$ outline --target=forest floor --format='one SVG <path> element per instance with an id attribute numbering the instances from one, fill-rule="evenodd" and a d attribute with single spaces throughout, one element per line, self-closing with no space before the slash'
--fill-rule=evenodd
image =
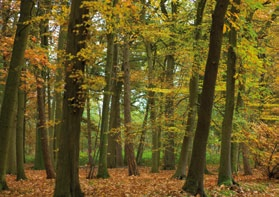
<path id="1" fill-rule="evenodd" d="M 140 176 L 127 176 L 127 168 L 109 169 L 110 179 L 86 179 L 88 169 L 84 167 L 80 169 L 80 182 L 85 196 L 102 197 L 177 197 L 188 196 L 181 189 L 185 181 L 173 179 L 171 177 L 175 171 L 161 171 L 158 173 L 150 173 L 150 168 L 146 167 L 140 167 Z M 223 186 L 217 186 L 217 170 L 209 167 L 209 170 L 214 173 L 211 175 L 205 175 L 205 189 L 208 196 L 232 196 L 275 197 L 279 197 L 279 180 L 270 180 L 265 177 L 262 172 L 255 170 L 254 175 L 246 176 L 240 174 L 233 177 L 241 185 L 238 187 L 230 188 Z M 46 179 L 45 171 L 33 170 L 27 167 L 26 173 L 28 180 L 15 181 L 16 177 L 13 175 L 7 175 L 7 180 L 10 190 L 0 192 L 0 197 L 5 196 L 9 196 L 16 197 L 20 196 L 33 197 L 47 197 L 53 195 L 54 185 L 55 181 Z"/>

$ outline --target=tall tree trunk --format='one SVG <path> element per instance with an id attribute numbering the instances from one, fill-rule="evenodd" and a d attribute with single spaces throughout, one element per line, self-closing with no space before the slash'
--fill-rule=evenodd
<path id="1" fill-rule="evenodd" d="M 155 173 L 159 172 L 159 139 L 158 128 L 156 125 L 156 117 L 155 96 L 155 92 L 151 90 L 148 92 L 148 96 L 147 100 L 148 106 L 150 113 L 150 121 L 152 137 L 152 158 L 151 169 L 151 173 Z M 154 56 L 152 53 L 152 44 L 148 41 L 146 39 L 145 43 L 145 47 L 147 56 L 148 72 L 148 88 L 153 88 L 154 86 L 154 66 L 156 51 L 154 51 Z"/>
<path id="2" fill-rule="evenodd" d="M 37 79 L 37 93 L 38 113 L 39 120 L 38 127 L 38 133 L 39 131 L 41 138 L 38 140 L 41 140 L 42 150 L 44 165 L 46 170 L 47 178 L 47 179 L 51 179 L 55 178 L 55 173 L 54 168 L 52 164 L 52 161 L 50 157 L 48 142 L 48 137 L 47 133 L 46 120 L 45 106 L 44 95 L 44 85 L 42 79 Z"/>
<path id="3" fill-rule="evenodd" d="M 58 66 L 56 71 L 55 80 L 55 119 L 54 138 L 54 142 L 53 146 L 54 152 L 54 162 L 56 167 L 57 165 L 58 150 L 59 138 L 59 133 L 61 132 L 62 126 L 62 115 L 63 95 L 62 97 L 63 89 L 63 80 L 64 76 L 62 66 L 62 59 L 61 57 L 63 53 L 62 52 L 65 48 L 67 33 L 64 26 L 60 26 L 58 42 Z"/>
<path id="4" fill-rule="evenodd" d="M 192 150 L 192 146 L 194 134 L 194 131 L 196 123 L 196 119 L 198 100 L 198 90 L 199 74 L 198 72 L 200 68 L 200 58 L 201 54 L 199 52 L 201 47 L 199 43 L 201 38 L 202 31 L 201 26 L 203 18 L 203 14 L 206 2 L 206 0 L 199 0 L 197 3 L 197 8 L 195 24 L 196 29 L 195 30 L 195 37 L 194 44 L 193 48 L 195 52 L 191 78 L 190 77 L 189 90 L 189 99 L 187 119 L 185 134 L 183 138 L 183 141 L 179 159 L 177 168 L 175 173 L 172 177 L 180 179 L 186 178 L 186 167 L 190 160 Z"/>
<path id="5" fill-rule="evenodd" d="M 237 57 L 235 52 L 237 45 L 237 34 L 236 29 L 234 25 L 230 24 L 229 41 L 228 55 L 227 64 L 227 68 L 226 91 L 226 97 L 225 112 L 223 121 L 222 126 L 221 151 L 219 170 L 218 179 L 218 185 L 224 184 L 230 186 L 233 184 L 232 172 L 231 165 L 231 141 L 232 127 L 234 110 L 235 96 L 235 83 L 236 63 Z M 236 23 L 239 10 L 240 0 L 234 0 L 230 12 L 232 15 L 232 23 Z"/>
<path id="6" fill-rule="evenodd" d="M 245 143 L 241 143 L 240 145 L 242 150 L 243 162 L 243 167 L 245 176 L 246 175 L 252 175 L 253 173 L 252 171 L 250 162 L 249 157 L 249 151 L 248 147 Z"/>
<path id="7" fill-rule="evenodd" d="M 166 170 L 173 170 L 175 169 L 175 165 L 174 140 L 174 131 L 172 130 L 174 126 L 174 97 L 173 93 L 169 93 L 166 97 L 165 112 L 166 125 L 165 125 L 167 130 L 166 133 L 166 143 L 164 149 L 164 162 L 163 169 Z M 174 86 L 173 84 L 174 72 L 174 67 L 175 63 L 174 56 L 172 55 L 167 55 L 166 58 L 166 62 L 167 66 L 166 71 L 166 81 L 167 87 L 171 92 Z"/>
<path id="8" fill-rule="evenodd" d="M 154 88 L 154 81 L 156 77 L 154 67 L 156 55 L 156 48 L 153 55 L 152 44 L 147 37 L 146 39 L 145 37 L 144 42 L 146 51 L 146 55 L 148 68 L 148 88 L 151 88 L 150 89 L 147 93 L 147 110 L 149 111 L 150 115 L 149 120 L 150 118 L 150 125 L 152 136 L 152 152 L 151 173 L 158 173 L 159 171 L 159 162 L 160 158 L 159 153 L 159 137 L 158 128 L 156 125 L 156 117 L 155 96 L 155 92 L 151 90 Z M 141 2 L 144 6 L 142 8 L 140 18 L 141 16 L 141 21 L 146 25 L 148 25 L 148 20 L 146 17 L 146 9 L 148 2 L 144 1 L 146 0 L 141 0 Z M 147 118 L 148 113 L 146 113 L 145 118 Z M 137 163 L 139 163 L 138 159 L 137 158 Z"/>
<path id="9" fill-rule="evenodd" d="M 109 121 L 109 109 L 111 98 L 111 79 L 112 67 L 113 59 L 114 39 L 114 35 L 112 34 L 108 34 L 107 37 L 107 59 L 105 73 L 106 85 L 104 89 L 103 106 L 102 115 L 102 119 L 100 135 L 100 150 L 99 161 L 97 177 L 100 178 L 108 178 L 109 174 L 107 168 L 107 151 L 108 141 Z"/>
<path id="10" fill-rule="evenodd" d="M 174 78 L 175 68 L 174 70 L 175 63 L 174 52 L 176 44 L 174 40 L 174 39 L 169 41 L 169 51 L 165 58 L 166 64 L 165 78 L 166 86 L 165 88 L 169 89 L 172 92 L 166 95 L 165 114 L 165 122 L 166 122 L 165 126 L 167 131 L 166 132 L 166 143 L 164 146 L 164 160 L 163 169 L 166 170 L 171 170 L 175 169 L 175 159 L 174 138 L 175 136 L 173 131 L 174 123 L 174 95 L 172 91 L 172 90 L 174 86 Z M 170 26 L 170 31 L 174 32 L 175 31 L 175 27 L 174 25 L 176 21 L 176 16 L 178 8 L 178 3 L 176 2 L 171 2 L 171 14 L 168 13 L 165 3 L 167 2 L 165 0 L 161 0 L 160 5 L 162 13 L 164 14 L 168 22 L 174 24 Z"/>
<path id="11" fill-rule="evenodd" d="M 108 138 L 108 167 L 112 168 L 117 167 L 121 167 L 124 165 L 123 160 L 122 152 L 121 129 L 120 131 L 121 122 L 120 111 L 121 113 L 120 106 L 120 101 L 122 89 L 123 82 L 119 79 L 119 71 L 120 69 L 118 63 L 118 45 L 114 43 L 113 67 L 112 75 L 113 73 L 112 82 L 112 99 L 111 103 L 110 122 L 110 132 Z"/>
<path id="12" fill-rule="evenodd" d="M 16 126 L 17 122 L 16 117 L 13 124 L 12 132 L 10 138 L 8 152 L 7 168 L 6 171 L 7 174 L 11 174 L 15 175 L 17 173 L 17 169 L 16 152 Z"/>
<path id="13" fill-rule="evenodd" d="M 8 0 L 6 1 L 2 1 L 0 5 L 1 15 L 1 19 L 2 19 L 1 23 L 1 27 L 0 31 L 1 33 L 1 37 L 11 37 L 10 33 L 8 32 L 9 28 L 9 22 L 11 15 L 10 13 L 11 9 L 11 4 L 12 0 Z M 6 76 L 1 76 L 0 79 L 0 111 L 1 113 L 1 108 L 4 95 L 5 84 Z M 4 53 L 5 52 L 4 49 L 2 54 L 1 53 L 3 64 L 3 69 L 6 70 L 7 70 L 8 66 L 8 57 L 9 57 L 8 55 Z"/>
<path id="14" fill-rule="evenodd" d="M 210 125 L 214 94 L 219 62 L 220 58 L 221 49 L 223 34 L 223 30 L 224 20 L 227 9 L 230 0 L 218 0 L 212 17 L 212 23 L 210 35 L 209 51 L 206 65 L 204 78 L 201 99 L 201 103 L 198 115 L 198 120 L 193 146 L 193 151 L 191 161 L 189 168 L 187 177 L 182 189 L 189 193 L 194 195 L 198 194 L 201 196 L 206 196 L 204 191 L 203 178 L 203 174 L 205 166 L 206 147 L 209 133 L 209 129 Z"/>
<path id="15" fill-rule="evenodd" d="M 239 157 L 239 143 L 237 142 L 232 142 L 231 145 L 231 166 L 232 174 L 236 174 L 238 173 Z M 232 141 L 234 140 L 232 137 Z"/>
<path id="16" fill-rule="evenodd" d="M 24 90 L 21 88 L 19 88 L 18 93 L 18 106 L 17 119 L 16 138 L 16 150 L 17 170 L 17 180 L 23 180 L 27 179 L 24 169 L 24 135 L 25 123 L 25 119 L 24 115 L 25 113 L 26 99 L 26 95 L 25 90 Z"/>
<path id="17" fill-rule="evenodd" d="M 242 153 L 243 160 L 244 174 L 249 175 L 253 174 L 252 173 L 252 171 L 249 160 L 249 151 L 247 145 L 243 142 L 239 144 L 240 149 Z M 240 115 L 238 116 L 242 116 L 244 112 L 243 110 L 245 106 L 244 107 L 244 102 L 242 94 L 245 92 L 245 81 L 244 83 L 241 79 L 239 82 L 239 88 L 237 98 L 236 109 L 236 113 Z M 242 64 L 240 64 L 239 74 L 242 75 L 244 74 L 244 69 Z"/>
<path id="18" fill-rule="evenodd" d="M 90 106 L 91 108 L 90 101 L 90 90 L 88 90 L 86 104 L 87 123 L 87 135 L 88 149 L 87 147 L 88 153 L 88 162 L 89 166 L 90 166 L 94 165 L 93 161 L 92 152 L 92 138 L 91 129 L 92 131 L 91 119 Z"/>
<path id="19" fill-rule="evenodd" d="M 52 93 L 54 89 L 53 84 L 51 84 L 50 79 L 51 79 L 49 67 L 47 70 L 47 101 L 48 113 L 48 117 L 47 121 L 50 123 L 48 127 L 48 140 L 49 152 L 52 165 L 54 165 L 54 123 L 53 125 L 54 121 L 55 105 L 56 100 L 55 102 L 53 95 L 52 97 Z"/>
<path id="20" fill-rule="evenodd" d="M 149 109 L 149 104 L 147 100 L 147 102 L 146 111 L 144 117 L 144 119 L 142 125 L 141 135 L 140 140 L 138 147 L 136 158 L 136 161 L 138 165 L 142 165 L 142 158 L 144 150 L 144 146 L 146 135 L 147 130 L 146 128 L 148 119 Z"/>
<path id="21" fill-rule="evenodd" d="M 36 128 L 37 126 L 36 131 L 36 138 L 35 151 L 34 168 L 36 170 L 44 170 L 45 168 L 43 157 L 42 142 L 42 133 L 40 131 L 39 127 L 39 123 L 37 123 Z"/>
<path id="22" fill-rule="evenodd" d="M 0 191 L 8 188 L 5 177 L 6 172 L 7 152 L 9 145 L 10 137 L 16 115 L 17 104 L 18 90 L 20 79 L 21 69 L 24 63 L 24 54 L 27 43 L 27 38 L 29 33 L 30 27 L 30 23 L 26 22 L 31 19 L 32 10 L 34 6 L 34 2 L 27 0 L 21 0 L 20 11 L 20 16 L 18 24 L 14 41 L 12 58 L 11 59 L 4 95 L 4 96 L 1 108 L 0 125 L 1 130 L 0 135 Z"/>
<path id="23" fill-rule="evenodd" d="M 111 100 L 111 85 L 113 61 L 114 49 L 114 37 L 115 39 L 114 33 L 111 33 L 107 34 L 107 56 L 105 74 L 106 85 L 104 89 L 103 107 L 102 114 L 102 119 L 100 135 L 100 149 L 99 162 L 97 178 L 108 178 L 109 174 L 107 168 L 107 162 L 108 142 L 109 120 L 110 111 L 109 108 Z M 109 2 L 110 6 L 114 7 L 118 2 L 118 0 L 114 0 L 111 2 Z"/>
<path id="24" fill-rule="evenodd" d="M 139 173 L 134 153 L 134 147 L 132 134 L 132 130 L 131 109 L 130 110 L 131 104 L 131 97 L 130 76 L 130 66 L 129 57 L 130 53 L 129 46 L 130 48 L 128 41 L 126 40 L 124 45 L 123 56 L 123 60 L 124 80 L 124 113 L 125 133 L 125 153 L 127 161 L 128 169 L 128 174 L 129 176 L 133 175 L 135 176 L 139 175 Z"/>
<path id="25" fill-rule="evenodd" d="M 62 128 L 60 134 L 57 168 L 57 175 L 55 184 L 54 197 L 67 196 L 84 196 L 81 190 L 79 179 L 79 168 L 78 164 L 79 160 L 79 148 L 81 125 L 81 119 L 84 107 L 85 99 L 85 91 L 82 87 L 83 83 L 83 75 L 85 67 L 85 62 L 84 58 L 78 56 L 78 53 L 85 48 L 85 42 L 87 35 L 87 28 L 86 24 L 89 20 L 88 15 L 89 11 L 85 6 L 81 7 L 83 0 L 73 0 L 71 3 L 70 15 L 68 29 L 66 54 L 71 56 L 72 58 L 64 62 L 66 75 L 65 80 L 65 91 L 63 101 L 63 111 Z"/>
<path id="26" fill-rule="evenodd" d="M 54 169 L 50 152 L 49 145 L 48 129 L 46 124 L 47 120 L 46 114 L 45 109 L 46 111 L 45 101 L 46 93 L 45 95 L 46 89 L 45 84 L 46 74 L 44 70 L 39 70 L 37 76 L 42 76 L 41 77 L 37 77 L 37 92 L 38 114 L 38 132 L 40 132 L 43 157 L 44 165 L 46 170 L 47 178 L 47 179 L 51 179 L 55 178 L 55 173 Z M 47 18 L 46 20 L 42 20 L 40 23 L 40 28 L 41 46 L 42 48 L 47 49 L 48 45 L 49 45 L 48 41 L 49 37 L 48 35 L 49 31 L 49 21 Z M 48 13 L 49 13 L 50 9 L 50 2 L 49 0 L 45 0 L 41 2 L 39 9 L 40 15 L 43 16 Z M 47 68 L 43 68 L 41 69 L 45 69 Z M 50 105 L 50 101 L 48 104 Z M 50 111 L 50 106 L 49 109 Z"/>

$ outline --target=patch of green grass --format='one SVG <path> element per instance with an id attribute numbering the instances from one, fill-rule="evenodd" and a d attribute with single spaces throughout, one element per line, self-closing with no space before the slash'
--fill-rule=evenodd
<path id="1" fill-rule="evenodd" d="M 79 165 L 82 166 L 86 165 L 88 162 L 88 153 L 86 152 L 80 152 L 79 157 Z"/>
<path id="2" fill-rule="evenodd" d="M 234 191 L 229 189 L 230 188 L 224 187 L 226 188 L 220 188 L 219 186 L 217 190 L 217 188 L 213 190 L 207 190 L 206 193 L 208 196 L 220 197 L 224 197 L 227 196 L 229 197 L 234 196 L 238 193 Z"/>
<path id="3" fill-rule="evenodd" d="M 220 155 L 219 154 L 207 153 L 206 156 L 206 163 L 209 164 L 219 164 L 220 159 Z"/>
<path id="4" fill-rule="evenodd" d="M 25 163 L 29 163 L 27 164 L 32 163 L 34 163 L 34 158 L 35 160 L 34 155 L 25 155 Z"/>
<path id="5" fill-rule="evenodd" d="M 256 191 L 260 193 L 262 193 L 266 192 L 268 187 L 269 187 L 269 183 L 265 182 L 258 183 L 252 182 L 254 183 L 246 183 L 242 185 L 243 189 L 246 191 L 254 191 L 254 192 Z"/>
<path id="6" fill-rule="evenodd" d="M 143 152 L 142 159 L 142 164 L 146 166 L 150 166 L 151 165 L 152 157 L 152 151 L 148 150 L 146 150 Z"/>

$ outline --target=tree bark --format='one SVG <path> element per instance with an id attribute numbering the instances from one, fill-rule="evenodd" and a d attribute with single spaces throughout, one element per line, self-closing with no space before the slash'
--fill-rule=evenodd
<path id="1" fill-rule="evenodd" d="M 133 175 L 135 176 L 139 175 L 139 173 L 134 153 L 134 147 L 132 134 L 132 130 L 131 109 L 130 110 L 131 102 L 130 97 L 131 97 L 130 76 L 130 69 L 129 54 L 130 56 L 129 44 L 127 40 L 126 40 L 124 45 L 123 56 L 123 60 L 124 80 L 124 113 L 125 133 L 125 153 L 127 161 L 128 169 L 128 174 L 129 176 Z"/>
<path id="2" fill-rule="evenodd" d="M 243 158 L 243 162 L 244 174 L 247 175 L 251 175 L 253 174 L 250 163 L 249 158 L 249 150 L 246 144 L 245 143 L 241 143 L 242 154 Z"/>
<path id="3" fill-rule="evenodd" d="M 110 122 L 110 132 L 108 138 L 108 167 L 111 168 L 117 167 L 121 167 L 125 164 L 123 163 L 122 148 L 121 132 L 120 130 L 121 122 L 120 111 L 121 113 L 120 106 L 120 101 L 123 83 L 121 79 L 119 79 L 119 71 L 120 69 L 118 63 L 118 45 L 114 44 L 113 64 L 113 68 L 112 75 L 113 73 L 112 82 L 112 99 L 111 103 Z"/>
<path id="4" fill-rule="evenodd" d="M 36 138 L 35 151 L 34 168 L 36 170 L 44 170 L 45 168 L 43 156 L 42 143 L 42 133 L 40 131 L 39 127 L 39 123 L 37 123 L 36 128 L 37 126 L 36 131 Z"/>
<path id="5" fill-rule="evenodd" d="M 17 168 L 16 153 L 16 127 L 17 121 L 16 117 L 15 117 L 13 125 L 13 129 L 12 127 L 11 132 L 12 130 L 9 143 L 8 153 L 7 166 L 6 172 L 7 174 L 11 174 L 16 175 L 17 171 L 16 172 Z"/>
<path id="6" fill-rule="evenodd" d="M 201 196 L 206 196 L 204 191 L 203 178 L 203 174 L 205 166 L 206 147 L 209 133 L 209 129 L 210 125 L 214 94 L 219 62 L 220 58 L 221 49 L 223 34 L 223 30 L 224 20 L 227 9 L 230 0 L 218 0 L 212 17 L 212 22 L 210 36 L 209 51 L 207 60 L 206 65 L 204 78 L 201 99 L 201 103 L 198 115 L 198 119 L 196 131 L 194 139 L 193 147 L 193 151 L 191 160 L 186 181 L 182 189 L 189 193 L 194 195 L 198 194 Z"/>
<path id="7" fill-rule="evenodd" d="M 201 54 L 199 52 L 201 48 L 199 44 L 201 37 L 201 27 L 206 0 L 201 0 L 197 2 L 197 10 L 195 24 L 196 29 L 195 30 L 195 38 L 193 47 L 195 51 L 193 67 L 192 68 L 192 75 L 190 79 L 189 88 L 189 99 L 187 119 L 185 134 L 183 138 L 183 141 L 179 159 L 177 168 L 175 174 L 172 176 L 175 178 L 182 179 L 186 178 L 186 166 L 190 163 L 192 148 L 193 139 L 194 135 L 194 131 L 196 123 L 196 119 L 198 100 L 198 90 L 199 74 Z"/>
<path id="8" fill-rule="evenodd" d="M 27 179 L 24 169 L 24 134 L 25 124 L 25 120 L 24 116 L 25 112 L 26 94 L 24 90 L 20 88 L 19 87 L 18 94 L 18 106 L 17 115 L 16 134 L 16 151 L 17 175 L 16 180 L 23 180 Z"/>
<path id="9" fill-rule="evenodd" d="M 38 126 L 38 131 L 40 134 L 41 138 L 39 139 L 37 139 L 41 141 L 41 146 L 43 157 L 44 165 L 46 170 L 47 178 L 47 179 L 51 179 L 55 178 L 55 173 L 54 168 L 52 164 L 52 161 L 50 157 L 48 142 L 48 138 L 46 124 L 45 104 L 44 97 L 44 87 L 42 79 L 37 79 L 37 93 L 38 113 L 38 117 L 39 121 Z"/>
<path id="10" fill-rule="evenodd" d="M 170 93 L 166 95 L 165 113 L 166 129 L 167 129 L 166 134 L 166 143 L 164 149 L 164 160 L 163 169 L 166 170 L 174 170 L 175 168 L 174 138 L 175 136 L 174 131 L 172 130 L 174 126 L 174 97 L 173 93 Z M 167 55 L 166 58 L 166 62 L 167 66 L 166 71 L 166 81 L 167 87 L 171 92 L 174 86 L 173 83 L 174 74 L 174 70 L 175 60 L 173 55 Z"/>
<path id="11" fill-rule="evenodd" d="M 67 33 L 64 27 L 60 26 L 58 42 L 58 66 L 56 71 L 55 80 L 55 86 L 56 84 L 55 91 L 55 119 L 54 138 L 53 148 L 54 152 L 54 158 L 55 168 L 57 165 L 58 150 L 59 138 L 59 133 L 61 132 L 62 126 L 62 115 L 63 95 L 62 97 L 63 91 L 63 81 L 64 75 L 62 67 L 62 62 L 61 57 L 64 51 L 66 42 Z"/>
<path id="12" fill-rule="evenodd" d="M 166 143 L 164 149 L 164 160 L 163 169 L 166 170 L 171 170 L 175 169 L 175 157 L 174 140 L 175 134 L 173 130 L 174 124 L 174 95 L 172 91 L 174 87 L 175 59 L 174 55 L 174 51 L 176 46 L 176 43 L 174 39 L 170 40 L 168 45 L 169 49 L 169 51 L 165 58 L 166 64 L 165 78 L 166 86 L 165 88 L 169 89 L 171 92 L 167 94 L 166 93 L 165 115 L 165 122 L 166 122 L 165 126 L 167 131 L 166 132 Z M 171 32 L 175 32 L 175 28 L 176 16 L 179 4 L 176 2 L 171 2 L 171 14 L 169 14 L 165 5 L 166 1 L 162 0 L 160 3 L 161 10 L 167 19 L 167 22 L 171 22 L 173 24 L 169 27 Z"/>
<path id="13" fill-rule="evenodd" d="M 228 55 L 227 64 L 227 68 L 226 91 L 226 97 L 225 112 L 223 121 L 222 126 L 221 151 L 218 179 L 218 185 L 222 185 L 222 184 L 230 186 L 234 183 L 233 182 L 231 164 L 231 141 L 232 127 L 234 110 L 235 96 L 235 83 L 236 63 L 237 57 L 235 52 L 237 45 L 237 34 L 235 26 L 230 23 L 229 42 Z M 240 0 L 234 0 L 230 12 L 232 15 L 232 23 L 237 23 L 237 16 L 239 12 Z"/>
<path id="14" fill-rule="evenodd" d="M 232 174 L 236 174 L 238 173 L 239 157 L 239 143 L 237 142 L 232 142 L 231 145 L 231 162 Z"/>
<path id="15" fill-rule="evenodd" d="M 149 111 L 149 104 L 147 100 L 147 102 L 146 111 L 144 117 L 144 119 L 142 124 L 142 128 L 140 140 L 138 148 L 136 157 L 136 161 L 138 165 L 142 165 L 143 164 L 142 162 L 142 158 L 144 150 L 144 146 L 146 135 L 147 130 L 146 128 L 148 119 Z"/>
<path id="16" fill-rule="evenodd" d="M 81 7 L 83 0 L 73 0 L 71 3 L 67 42 L 66 52 L 71 58 L 64 62 L 66 74 L 65 81 L 65 91 L 63 101 L 63 111 L 62 128 L 60 134 L 57 170 L 57 175 L 55 184 L 54 197 L 67 196 L 76 196 L 80 197 L 84 195 L 81 190 L 79 179 L 79 149 L 81 125 L 81 119 L 84 107 L 85 99 L 85 91 L 82 87 L 83 83 L 83 77 L 86 60 L 78 55 L 81 50 L 85 48 L 85 41 L 87 37 L 87 23 L 89 19 L 88 16 L 89 10 L 85 6 Z"/>
<path id="17" fill-rule="evenodd" d="M 100 178 L 108 178 L 109 174 L 107 168 L 107 151 L 108 141 L 109 121 L 109 116 L 111 96 L 111 83 L 112 63 L 113 59 L 114 39 L 114 35 L 112 34 L 108 34 L 107 37 L 107 58 L 105 74 L 106 85 L 104 89 L 103 107 L 102 114 L 102 119 L 100 135 L 100 150 L 99 159 L 98 172 L 97 177 Z"/>
<path id="18" fill-rule="evenodd" d="M 92 128 L 91 121 L 91 115 L 90 111 L 91 113 L 90 106 L 91 108 L 90 99 L 90 90 L 88 90 L 86 104 L 87 123 L 87 135 L 88 149 L 87 147 L 88 155 L 88 162 L 89 166 L 90 166 L 94 165 L 93 161 L 92 152 L 92 136 L 91 132 Z"/>
<path id="19" fill-rule="evenodd" d="M 49 142 L 48 129 L 46 124 L 47 120 L 46 111 L 45 113 L 46 107 L 45 103 L 46 91 L 45 81 L 46 79 L 46 74 L 44 70 L 39 70 L 37 76 L 37 101 L 38 107 L 38 132 L 40 133 L 41 139 L 40 137 L 42 148 L 41 146 L 42 151 L 44 164 L 46 171 L 47 179 L 51 179 L 55 178 L 55 171 L 53 165 L 49 146 Z M 48 36 L 49 30 L 48 23 L 49 25 L 49 20 L 41 20 L 40 25 L 40 26 L 41 47 L 47 49 L 47 48 L 49 44 L 48 42 L 49 38 Z M 41 16 L 43 16 L 48 13 L 49 13 L 50 9 L 50 4 L 49 0 L 43 0 L 39 6 L 39 11 Z M 50 111 L 50 106 L 49 106 L 48 105 L 49 109 Z M 41 69 L 45 69 L 47 68 L 43 68 Z M 50 105 L 50 102 L 48 104 Z"/>
<path id="20" fill-rule="evenodd" d="M 18 94 L 18 90 L 20 79 L 21 69 L 24 63 L 24 54 L 27 43 L 27 40 L 30 28 L 30 23 L 27 22 L 31 19 L 32 12 L 34 5 L 34 1 L 25 0 L 21 0 L 20 11 L 20 17 L 18 22 L 17 27 L 13 48 L 13 52 L 10 64 L 8 76 L 6 81 L 6 85 L 5 89 L 4 96 L 1 108 L 0 125 L 1 130 L 0 135 L 0 191 L 8 188 L 5 177 L 6 172 L 7 152 L 9 146 L 10 134 L 11 134 L 16 114 L 17 103 L 16 102 Z"/>
<path id="21" fill-rule="evenodd" d="M 27 179 L 24 169 L 24 135 L 25 123 L 25 119 L 24 115 L 25 113 L 26 99 L 26 95 L 25 90 L 24 90 L 21 88 L 19 88 L 18 93 L 18 108 L 17 117 L 16 140 L 16 150 L 17 170 L 17 176 L 16 180 L 23 180 Z"/>

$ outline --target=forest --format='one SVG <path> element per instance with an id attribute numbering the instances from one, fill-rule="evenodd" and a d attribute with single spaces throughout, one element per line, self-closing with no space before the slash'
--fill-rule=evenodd
<path id="1" fill-rule="evenodd" d="M 109 196 L 117 197 L 146 196 L 279 196 L 279 76 L 279 2 L 274 0 L 61 0 L 0 0 L 0 120 L 0 196 L 52 196 L 56 197 Z"/>

